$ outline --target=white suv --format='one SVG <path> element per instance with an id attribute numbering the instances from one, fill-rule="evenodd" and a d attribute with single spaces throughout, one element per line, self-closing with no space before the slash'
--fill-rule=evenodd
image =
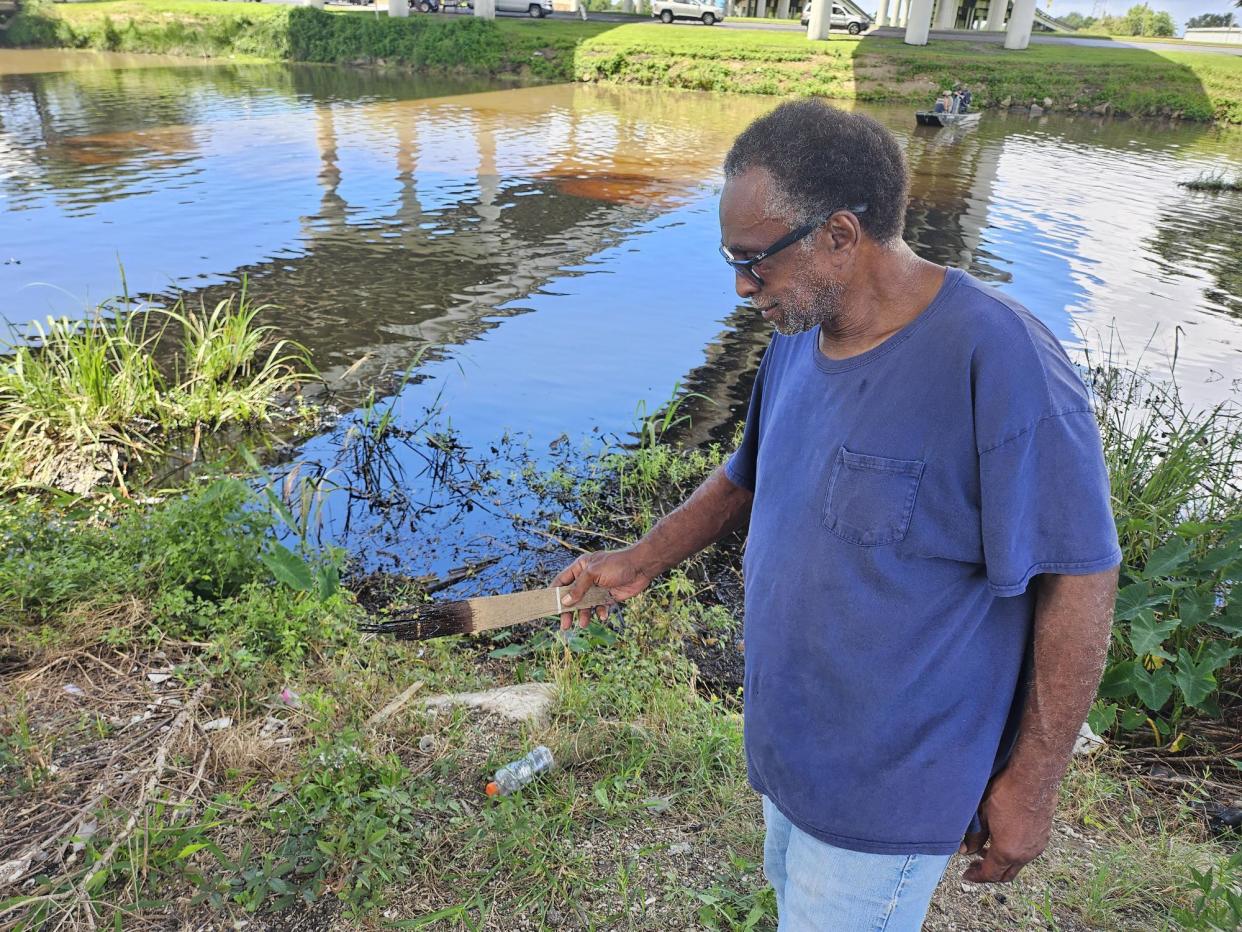
<path id="1" fill-rule="evenodd" d="M 698 2 L 698 0 L 653 0 L 651 9 L 653 17 L 660 19 L 664 24 L 671 24 L 675 19 L 684 20 L 698 20 L 709 26 L 725 19 L 723 10 L 712 2 Z"/>
<path id="2" fill-rule="evenodd" d="M 872 24 L 869 18 L 848 12 L 840 5 L 833 3 L 831 8 L 829 28 L 844 28 L 852 35 L 857 35 L 869 28 Z M 812 4 L 812 0 L 808 0 L 803 8 L 801 16 L 801 24 L 804 28 L 809 25 Z"/>

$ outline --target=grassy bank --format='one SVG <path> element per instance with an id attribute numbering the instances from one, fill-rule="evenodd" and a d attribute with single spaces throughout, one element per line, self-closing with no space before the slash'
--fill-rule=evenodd
<path id="1" fill-rule="evenodd" d="M 562 82 L 571 78 L 574 49 L 583 41 L 607 28 L 607 24 L 510 21 L 490 23 L 472 17 L 415 15 L 398 21 L 369 11 L 346 10 L 322 11 L 301 7 L 188 0 L 107 0 L 100 2 L 29 6 L 0 39 L 12 46 L 59 47 L 194 56 L 342 64 L 381 63 L 441 72 L 499 76 L 509 75 Z"/>
<path id="2" fill-rule="evenodd" d="M 938 90 L 961 80 L 969 84 L 980 107 L 1021 106 L 1050 99 L 1055 110 L 1101 110 L 1134 115 L 1177 114 L 1188 119 L 1242 123 L 1242 61 L 1233 56 L 1187 53 L 1156 54 L 1140 50 L 1036 45 L 1018 54 L 989 43 L 942 42 L 915 49 L 896 39 L 834 37 L 828 42 L 810 42 L 799 33 L 755 30 L 744 34 L 705 30 L 661 30 L 630 26 L 600 34 L 578 50 L 574 71 L 579 79 L 761 94 L 815 94 L 837 99 L 926 101 Z"/>
<path id="3" fill-rule="evenodd" d="M 896 39 L 860 39 L 842 36 L 814 44 L 797 32 L 657 27 L 645 23 L 547 22 L 504 19 L 489 23 L 458 16 L 415 16 L 394 22 L 372 12 L 322 12 L 308 9 L 179 0 L 107 0 L 29 8 L 10 28 L 4 41 L 13 44 L 334 63 L 381 62 L 425 69 L 559 81 L 578 80 L 757 94 L 815 94 L 841 100 L 928 100 L 935 91 L 960 80 L 970 83 L 979 107 L 1021 106 L 1048 101 L 1057 110 L 1081 110 L 1242 123 L 1242 59 L 1214 54 L 1039 45 L 1017 54 L 988 43 L 941 42 L 915 49 Z"/>
<path id="4" fill-rule="evenodd" d="M 761 877 L 761 813 L 744 777 L 738 697 L 726 670 L 740 664 L 736 593 L 741 541 L 730 540 L 664 577 L 614 620 L 558 639 L 541 623 L 470 638 L 404 643 L 360 637 L 354 623 L 377 607 L 373 588 L 339 581 L 348 568 L 341 553 L 307 548 L 296 508 L 304 489 L 217 478 L 153 503 L 100 507 L 10 495 L 0 511 L 0 885 L 0 921 L 32 929 L 63 921 L 198 927 L 257 917 L 260 927 L 487 929 L 551 928 L 772 930 L 775 907 Z M 1108 675 L 1092 720 L 1115 744 L 1072 766 L 1049 852 L 1004 890 L 962 887 L 956 862 L 938 893 L 926 928 L 1233 929 L 1242 918 L 1235 883 L 1240 839 L 1211 820 L 1242 788 L 1228 757 L 1237 755 L 1239 605 L 1232 584 L 1242 573 L 1242 505 L 1235 482 L 1242 442 L 1235 410 L 1188 414 L 1169 389 L 1099 366 L 1093 376 L 1126 564 Z M 682 450 L 666 441 L 679 419 L 675 405 L 641 424 L 642 445 L 553 472 L 526 469 L 522 480 L 566 516 L 548 529 L 570 551 L 640 534 L 723 460 L 725 449 Z M 532 683 L 551 699 L 545 715 L 521 724 L 460 706 L 438 713 L 422 705 L 425 696 Z M 518 795 L 488 800 L 481 790 L 491 770 L 539 742 L 551 746 L 561 766 Z M 428 582 L 393 578 L 384 597 L 405 605 L 425 598 Z"/>

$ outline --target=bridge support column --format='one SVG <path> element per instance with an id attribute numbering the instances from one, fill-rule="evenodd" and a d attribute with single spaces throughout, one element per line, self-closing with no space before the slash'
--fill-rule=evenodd
<path id="1" fill-rule="evenodd" d="M 927 44 L 932 14 L 932 0 L 910 0 L 906 32 L 904 40 L 905 44 L 922 46 Z M 1030 0 L 1033 4 L 1034 0 Z"/>
<path id="2" fill-rule="evenodd" d="M 954 29 L 958 6 L 958 0 L 937 0 L 937 6 L 934 21 L 934 28 L 940 30 Z"/>
<path id="3" fill-rule="evenodd" d="M 825 40 L 829 39 L 830 17 L 832 6 L 831 0 L 817 0 L 812 7 L 807 29 L 807 39 L 812 40 Z"/>
<path id="4" fill-rule="evenodd" d="M 991 31 L 995 32 L 1003 30 L 1007 12 L 1009 0 L 989 0 L 989 9 L 987 18 L 983 27 L 984 31 Z"/>
<path id="5" fill-rule="evenodd" d="M 388 17 L 393 18 L 409 17 L 410 8 L 408 0 L 387 0 Z M 322 0 L 317 1 L 322 3 Z"/>
<path id="6" fill-rule="evenodd" d="M 474 0 L 473 7 L 473 15 L 477 17 L 495 20 L 495 4 L 494 0 Z"/>
<path id="7" fill-rule="evenodd" d="M 889 0 L 880 0 L 876 23 L 879 27 L 889 26 L 889 18 L 888 14 L 889 8 Z"/>
<path id="8" fill-rule="evenodd" d="M 303 0 L 303 5 L 319 9 L 324 9 L 324 0 Z"/>
<path id="9" fill-rule="evenodd" d="M 776 9 L 776 18 L 781 19 L 785 19 L 789 17 L 790 0 L 777 0 Z"/>
<path id="10" fill-rule="evenodd" d="M 1028 47 L 1033 27 L 1036 4 L 1036 0 L 1014 0 L 1014 6 L 1012 15 L 1008 23 L 1004 43 L 1006 49 L 1020 50 Z"/>

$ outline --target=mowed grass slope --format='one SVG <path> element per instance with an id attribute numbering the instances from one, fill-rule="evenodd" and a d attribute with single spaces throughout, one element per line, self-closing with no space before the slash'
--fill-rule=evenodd
<path id="1" fill-rule="evenodd" d="M 1020 105 L 1051 98 L 1056 109 L 1088 109 L 1106 104 L 1115 112 L 1139 115 L 1177 115 L 1190 119 L 1242 123 L 1242 58 L 1208 53 L 1040 45 L 1016 53 L 988 43 L 942 42 L 919 48 L 906 45 L 898 39 L 834 36 L 827 42 L 810 42 L 801 33 L 755 30 L 746 32 L 686 28 L 658 29 L 629 24 L 603 33 L 583 43 L 577 52 L 576 79 L 762 94 L 812 94 L 841 99 L 926 101 L 934 91 L 962 80 L 971 86 L 978 106 Z"/>
<path id="2" fill-rule="evenodd" d="M 505 18 L 492 23 L 461 15 L 418 16 L 392 21 L 371 11 L 317 11 L 308 8 L 186 0 L 107 0 L 98 2 L 35 6 L 19 17 L 2 40 L 10 44 L 334 63 L 384 63 L 429 70 L 551 81 L 584 81 L 768 95 L 817 95 L 840 100 L 923 102 L 957 80 L 970 83 L 978 107 L 1021 106 L 1050 99 L 1055 110 L 1099 110 L 1139 116 L 1171 116 L 1194 120 L 1242 124 L 1242 57 L 1201 52 L 1041 45 L 1016 53 L 988 43 L 942 42 L 916 49 L 896 39 L 835 36 L 825 42 L 810 42 L 798 31 L 710 29 L 695 25 L 664 27 L 648 23 L 545 21 Z"/>

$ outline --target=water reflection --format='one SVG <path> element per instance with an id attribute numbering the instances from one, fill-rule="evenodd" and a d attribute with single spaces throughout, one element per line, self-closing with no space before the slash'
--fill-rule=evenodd
<path id="1" fill-rule="evenodd" d="M 677 383 L 708 398 L 689 403 L 688 441 L 726 440 L 743 409 L 768 329 L 736 301 L 732 279 L 715 255 L 719 163 L 736 132 L 775 103 L 771 99 L 569 86 L 508 90 L 343 69 L 198 65 L 191 67 L 10 74 L 0 84 L 0 315 L 17 324 L 51 311 L 73 312 L 116 291 L 118 258 L 135 293 L 188 291 L 192 300 L 215 301 L 246 281 L 253 296 L 277 304 L 266 320 L 307 345 L 346 409 L 418 359 L 418 374 L 392 399 L 398 427 L 412 432 L 434 407 L 447 435 L 477 450 L 516 430 L 543 460 L 557 438 L 625 436 L 640 398 L 659 404 Z M 1210 403 L 1229 391 L 1237 372 L 1242 259 L 1236 223 L 1237 197 L 1192 195 L 1176 185 L 1207 170 L 1239 167 L 1239 134 L 1209 128 L 1080 118 L 989 115 L 971 131 L 917 131 L 906 108 L 867 108 L 903 139 L 913 175 L 906 236 L 919 254 L 997 283 L 1028 305 L 1070 346 L 1112 341 L 1125 360 L 1142 357 L 1158 368 L 1180 326 L 1179 372 L 1192 398 Z M 299 450 L 306 473 L 334 471 L 350 500 L 389 503 L 368 519 L 352 507 L 325 506 L 325 534 L 353 537 L 361 530 L 406 539 L 438 514 L 458 536 L 483 542 L 500 534 L 482 499 L 464 516 L 428 492 L 429 462 L 418 431 L 366 460 L 385 465 L 372 475 L 338 458 L 352 451 L 348 424 Z"/>

